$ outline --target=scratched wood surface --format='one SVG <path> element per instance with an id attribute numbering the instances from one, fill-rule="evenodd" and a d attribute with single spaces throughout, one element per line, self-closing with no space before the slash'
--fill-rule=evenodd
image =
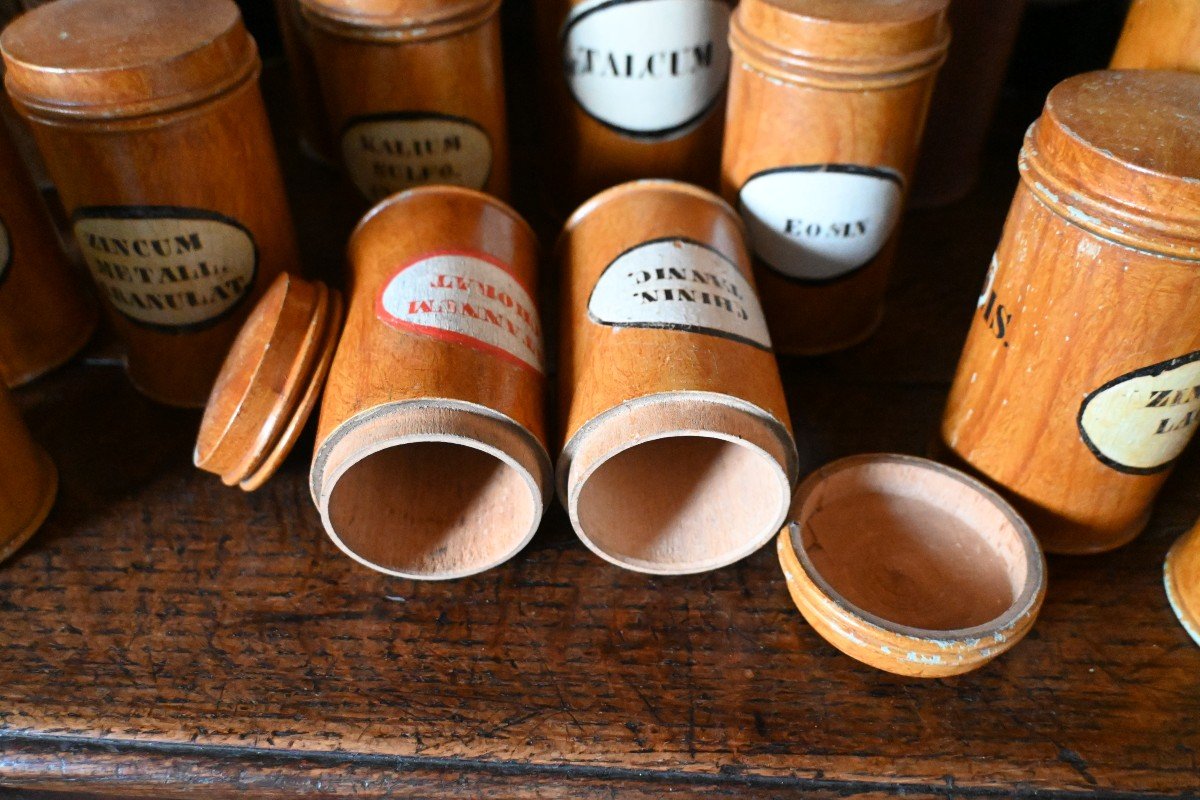
<path id="1" fill-rule="evenodd" d="M 311 429 L 277 479 L 249 497 L 193 470 L 189 454 L 199 414 L 157 407 L 137 395 L 102 350 L 17 394 L 31 426 L 61 466 L 61 499 L 44 530 L 0 571 L 0 796 L 99 794 L 127 797 L 290 797 L 294 796 L 661 797 L 669 790 L 681 797 L 776 797 L 989 796 L 1028 793 L 1179 797 L 1200 793 L 1200 653 L 1174 621 L 1160 586 L 1161 561 L 1171 541 L 1200 515 L 1200 450 L 1193 448 L 1167 486 L 1150 529 L 1132 546 L 1095 558 L 1050 558 L 1049 594 L 1039 623 L 1025 643 L 976 674 L 925 683 L 880 673 L 846 658 L 814 634 L 791 604 L 772 549 L 709 575 L 659 579 L 621 571 L 592 556 L 574 539 L 564 514 L 556 507 L 529 549 L 507 565 L 475 578 L 442 584 L 414 583 L 369 572 L 339 554 L 322 532 L 305 484 Z M 882 331 L 867 345 L 831 358 L 782 362 L 804 471 L 841 455 L 870 451 L 926 451 L 1016 178 L 1014 134 L 996 152 L 978 191 L 950 209 L 909 214 Z M 304 253 L 315 272 L 335 274 L 350 207 L 329 190 L 331 176 L 285 152 Z"/>

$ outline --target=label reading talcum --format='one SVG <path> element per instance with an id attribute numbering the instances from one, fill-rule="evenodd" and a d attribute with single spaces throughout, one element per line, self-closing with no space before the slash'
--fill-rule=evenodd
<path id="1" fill-rule="evenodd" d="M 493 158 L 491 140 L 480 126 L 468 120 L 450 116 L 420 113 L 403 113 L 359 118 L 347 125 L 342 140 L 343 154 L 348 173 L 358 190 L 370 200 L 376 201 L 402 190 L 426 184 L 448 184 L 483 190 L 490 176 Z"/>
<path id="2" fill-rule="evenodd" d="M 785 276 L 799 281 L 824 282 L 839 279 L 866 266 L 878 255 L 894 231 L 900 218 L 904 184 L 900 174 L 887 169 L 849 165 L 807 165 L 766 170 L 753 176 L 744 184 L 739 195 L 739 208 L 745 220 L 754 252 L 767 266 Z"/>
<path id="3" fill-rule="evenodd" d="M 1200 350 L 1193 353 L 1126 374 L 1110 382 L 1088 395 L 1079 411 L 1078 424 L 1085 443 L 1103 463 L 1120 471 L 1135 474 L 1150 474 L 1167 468 L 1182 452 L 1200 425 Z"/>
<path id="4" fill-rule="evenodd" d="M 390 326 L 467 346 L 493 354 L 539 373 L 543 372 L 543 349 L 539 316 L 531 296 L 504 265 L 483 254 L 453 252 L 431 254 L 400 268 L 385 285 L 378 298 L 376 310 L 379 319 Z"/>
<path id="5" fill-rule="evenodd" d="M 74 234 L 99 289 L 117 311 L 137 324 L 167 332 L 182 333 L 207 328 L 231 313 L 252 289 L 257 271 L 257 248 L 249 231 L 232 219 L 204 210 L 173 207 L 110 207 L 81 209 L 74 214 Z"/>
<path id="6" fill-rule="evenodd" d="M 7 276 L 12 258 L 12 253 L 11 240 L 6 226 L 2 219 L 0 222 L 0 284 L 2 284 Z"/>
<path id="7" fill-rule="evenodd" d="M 723 337 L 769 350 L 771 345 L 766 323 L 754 290 L 736 264 L 714 249 L 679 237 L 648 242 L 628 250 L 612 262 L 600 276 L 589 299 L 589 315 L 596 323 L 618 327 L 674 329 Z"/>
<path id="8" fill-rule="evenodd" d="M 729 5 L 721 0 L 590 0 L 575 6 L 564 26 L 562 36 L 564 71 L 571 94 L 587 115 L 622 134 L 647 138 L 666 138 L 686 132 L 713 111 L 726 85 L 730 61 L 727 39 L 730 14 Z"/>

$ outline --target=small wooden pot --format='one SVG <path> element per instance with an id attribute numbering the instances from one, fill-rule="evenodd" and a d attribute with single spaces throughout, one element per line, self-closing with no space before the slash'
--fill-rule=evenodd
<path id="1" fill-rule="evenodd" d="M 58 477 L 55 466 L 43 449 L 33 441 L 8 391 L 0 384 L 0 562 L 9 557 L 37 531 L 51 510 L 57 493 Z"/>
<path id="2" fill-rule="evenodd" d="M 1164 565 L 1164 585 L 1170 604 L 1189 635 L 1200 645 L 1200 521 L 1196 526 L 1178 540 L 1169 552 Z"/>
<path id="3" fill-rule="evenodd" d="M 1200 71 L 1200 5 L 1192 0 L 1133 0 L 1110 65 L 1110 69 L 1159 69 Z"/>
<path id="4" fill-rule="evenodd" d="M 342 160 L 352 182 L 372 203 L 404 189 L 429 184 L 456 185 L 506 197 L 509 190 L 509 169 L 498 0 L 422 0 L 413 3 L 394 0 L 299 0 L 310 29 L 315 59 L 330 124 L 340 144 Z"/>
<path id="5" fill-rule="evenodd" d="M 959 459 L 1006 490 L 1050 552 L 1085 553 L 1112 549 L 1132 539 L 1144 527 L 1157 492 L 1200 421 L 1200 257 L 1200 82 L 1184 73 L 1137 71 L 1091 73 L 1065 80 L 1050 93 L 1044 113 L 1027 135 L 1019 163 L 1022 177 L 967 340 L 942 423 L 941 439 Z"/>
<path id="6" fill-rule="evenodd" d="M 301 150 L 318 162 L 332 164 L 339 163 L 339 155 L 321 93 L 318 74 L 307 23 L 303 17 L 298 0 L 275 0 L 275 9 L 296 103 L 296 118 L 300 127 L 299 131 Z"/>
<path id="7" fill-rule="evenodd" d="M 562 341 L 559 385 L 565 441 L 557 466 L 558 491 L 578 535 L 598 555 L 619 566 L 648 573 L 683 574 L 719 568 L 752 553 L 770 539 L 785 517 L 798 462 L 779 374 L 755 290 L 740 223 L 734 211 L 714 195 L 690 185 L 666 181 L 639 181 L 610 189 L 587 202 L 567 221 L 558 249 L 562 279 Z"/>
<path id="8" fill-rule="evenodd" d="M 23 384 L 66 362 L 86 344 L 97 324 L 98 310 L 82 279 L 63 253 L 53 222 L 6 129 L 0 124 L 0 236 L 0 381 L 10 386 Z"/>
<path id="9" fill-rule="evenodd" d="M 846 348 L 867 338 L 878 326 L 905 197 L 912 174 L 935 76 L 949 41 L 946 12 L 949 0 L 862 0 L 852 3 L 831 3 L 824 0 L 743 0 L 734 14 L 730 34 L 733 62 L 722 167 L 722 191 L 746 220 L 765 308 L 777 351 L 790 354 L 819 354 Z"/>
<path id="10" fill-rule="evenodd" d="M 176 406 L 203 406 L 227 348 L 253 303 L 277 273 L 296 260 L 292 223 L 257 80 L 260 64 L 254 42 L 246 32 L 236 5 L 228 0 L 61 0 L 30 11 L 4 30 L 0 45 L 7 68 L 6 85 L 16 107 L 29 122 L 67 211 L 72 215 L 75 237 L 96 281 L 114 328 L 126 344 L 130 378 L 147 396 Z"/>
<path id="11" fill-rule="evenodd" d="M 730 58 L 727 40 L 731 0 L 550 0 L 535 4 L 544 93 L 549 102 L 550 123 L 543 129 L 554 167 L 548 189 L 554 210 L 563 215 L 597 192 L 614 185 L 639 178 L 673 178 L 716 189 L 723 129 L 724 103 Z"/>
<path id="12" fill-rule="evenodd" d="M 843 459 L 821 468 L 800 485 L 793 506 L 793 522 L 778 536 L 779 557 L 792 597 L 805 618 L 822 637 L 851 657 L 882 670 L 912 677 L 945 677 L 975 670 L 1015 646 L 1032 628 L 1045 594 L 1045 560 L 1029 527 L 1001 497 L 976 480 L 935 462 L 903 455 L 865 455 Z"/>

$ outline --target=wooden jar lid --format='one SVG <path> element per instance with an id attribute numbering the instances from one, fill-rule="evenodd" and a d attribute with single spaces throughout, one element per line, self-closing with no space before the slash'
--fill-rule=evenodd
<path id="1" fill-rule="evenodd" d="M 315 25 L 347 37 L 404 41 L 433 39 L 453 34 L 478 25 L 494 15 L 500 7 L 500 0 L 299 0 L 305 16 Z"/>
<path id="2" fill-rule="evenodd" d="M 823 467 L 802 483 L 795 496 L 790 523 L 778 537 L 779 556 L 792 598 L 806 619 L 820 635 L 847 655 L 879 669 L 913 677 L 942 677 L 974 670 L 1014 646 L 1032 627 L 1045 593 L 1045 559 L 1029 527 L 1005 500 L 978 481 L 944 465 L 916 457 L 886 454 L 849 457 Z"/>
<path id="3" fill-rule="evenodd" d="M 784 80 L 818 83 L 850 81 L 867 88 L 905 83 L 916 79 L 940 65 L 945 56 L 950 36 L 946 15 L 950 0 L 742 0 L 731 21 L 730 46 L 756 69 Z"/>
<path id="4" fill-rule="evenodd" d="M 226 485 L 238 485 L 247 492 L 258 488 L 274 473 L 290 451 L 313 410 L 329 370 L 342 317 L 342 297 L 319 282 L 310 283 L 284 273 L 278 277 L 247 319 L 227 356 L 206 407 L 194 453 L 195 466 L 220 476 Z"/>
<path id="5" fill-rule="evenodd" d="M 1049 94 L 1043 114 L 1027 135 L 1021 159 L 1021 169 L 1027 184 L 1043 202 L 1074 223 L 1108 239 L 1179 258 L 1200 259 L 1200 76 L 1182 72 L 1140 70 L 1092 72 L 1072 77 L 1057 85 Z"/>
<path id="6" fill-rule="evenodd" d="M 1172 546 L 1164 563 L 1164 586 L 1170 605 L 1184 628 L 1196 643 L 1200 646 L 1200 520 Z"/>
<path id="7" fill-rule="evenodd" d="M 72 117 L 130 117 L 188 106 L 227 91 L 256 73 L 259 63 L 255 44 L 244 27 L 238 7 L 232 0 L 59 0 L 36 8 L 14 21 L 0 36 L 0 49 L 7 67 L 6 84 L 13 99 L 29 108 Z"/>

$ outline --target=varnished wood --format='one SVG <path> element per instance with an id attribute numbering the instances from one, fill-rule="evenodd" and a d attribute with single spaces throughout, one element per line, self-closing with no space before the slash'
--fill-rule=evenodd
<path id="1" fill-rule="evenodd" d="M 1177 541 L 1168 554 L 1164 567 L 1164 585 L 1173 609 L 1190 636 L 1200 645 L 1200 522 Z"/>
<path id="2" fill-rule="evenodd" d="M 1200 6 L 1189 0 L 1133 0 L 1110 65 L 1111 69 L 1170 69 L 1196 71 L 1200 70 Z"/>
<path id="3" fill-rule="evenodd" d="M 22 419 L 19 411 L 6 389 L 0 385 L 0 562 L 10 556 L 36 532 L 49 513 L 54 503 L 58 487 L 58 477 L 56 469 L 46 452 L 33 440 Z"/>
<path id="4" fill-rule="evenodd" d="M 299 0 L 275 0 L 275 9 L 298 110 L 297 119 L 301 127 L 300 134 L 302 145 L 307 153 L 326 163 L 337 164 L 340 156 L 321 92 L 315 60 L 312 50 L 311 35 L 300 9 Z"/>

